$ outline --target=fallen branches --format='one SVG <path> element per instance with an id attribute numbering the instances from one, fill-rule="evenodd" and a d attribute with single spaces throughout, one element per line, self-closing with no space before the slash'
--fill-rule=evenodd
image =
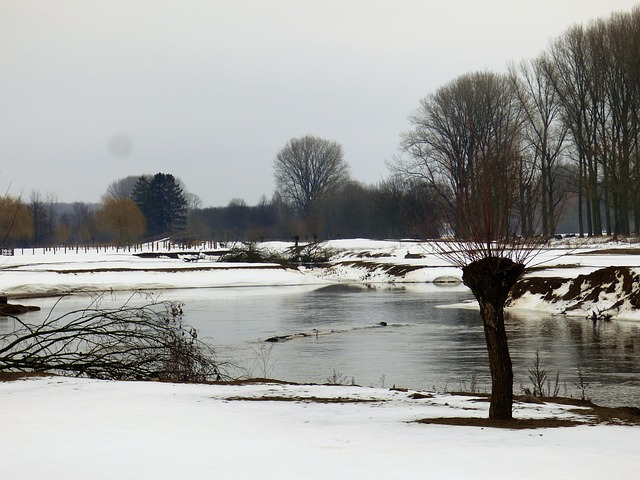
<path id="1" fill-rule="evenodd" d="M 55 306 L 44 321 L 34 324 L 15 316 L 10 316 L 16 326 L 12 331 L 0 336 L 0 372 L 50 372 L 104 379 L 155 379 L 169 381 L 198 382 L 231 378 L 226 374 L 228 363 L 217 361 L 213 345 L 197 338 L 197 330 L 182 323 L 182 304 L 165 301 L 160 302 L 147 295 L 131 296 L 124 305 L 114 308 L 101 308 L 101 297 L 96 297 L 86 309 L 70 311 L 58 316 L 54 314 Z"/>

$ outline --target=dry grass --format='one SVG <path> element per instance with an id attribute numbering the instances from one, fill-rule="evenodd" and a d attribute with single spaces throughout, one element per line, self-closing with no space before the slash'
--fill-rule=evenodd
<path id="1" fill-rule="evenodd" d="M 381 263 L 362 261 L 342 261 L 334 264 L 333 266 L 344 266 L 363 269 L 371 272 L 375 272 L 377 271 L 385 273 L 391 276 L 401 277 L 410 272 L 426 268 L 424 265 L 412 265 L 404 264 Z"/>

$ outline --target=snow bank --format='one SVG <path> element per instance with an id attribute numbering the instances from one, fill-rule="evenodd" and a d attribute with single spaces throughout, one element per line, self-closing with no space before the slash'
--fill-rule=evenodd
<path id="1" fill-rule="evenodd" d="M 587 317 L 594 320 L 611 318 L 640 319 L 640 275 L 637 270 L 626 267 L 612 266 L 595 270 L 588 274 L 582 274 L 572 278 L 543 277 L 529 276 L 520 281 L 512 291 L 509 303 L 511 308 L 546 311 L 552 313 Z"/>
<path id="2" fill-rule="evenodd" d="M 179 258 L 163 257 L 163 252 L 153 251 L 155 257 L 140 257 L 140 251 L 108 250 L 67 251 L 17 250 L 14 256 L 0 257 L 0 291 L 9 296 L 58 294 L 81 291 L 150 290 L 203 287 L 318 285 L 335 282 L 364 282 L 379 283 L 398 282 L 419 283 L 443 280 L 460 282 L 460 270 L 449 266 L 442 260 L 433 256 L 426 256 L 424 247 L 414 242 L 356 240 L 334 240 L 326 245 L 337 254 L 326 268 L 284 267 L 272 264 L 221 263 L 211 254 L 196 262 L 186 262 Z M 274 251 L 283 251 L 292 245 L 282 242 L 266 242 L 263 246 Z M 390 267 L 404 267 L 395 271 Z M 167 254 L 176 255 L 175 249 Z"/>
<path id="3" fill-rule="evenodd" d="M 17 269 L 0 272 L 0 290 L 9 296 L 59 294 L 71 292 L 78 292 L 132 290 L 151 290 L 185 288 L 205 288 L 239 286 L 285 286 L 323 283 L 322 279 L 307 275 L 298 270 L 271 265 L 210 265 L 205 268 L 185 267 L 180 260 L 175 260 L 177 267 L 169 269 L 164 265 L 160 269 L 148 264 L 143 269 L 100 267 L 95 264 L 91 267 L 85 266 L 81 269 L 73 269 L 66 265 L 45 270 L 39 269 Z"/>

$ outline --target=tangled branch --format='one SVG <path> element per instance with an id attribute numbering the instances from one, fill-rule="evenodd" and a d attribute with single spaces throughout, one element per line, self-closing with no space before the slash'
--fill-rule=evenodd
<path id="1" fill-rule="evenodd" d="M 136 379 L 143 380 L 156 379 L 168 381 L 195 382 L 228 379 L 229 363 L 217 361 L 213 346 L 208 341 L 197 339 L 197 330 L 182 323 L 182 304 L 166 301 L 158 301 L 146 296 L 143 305 L 133 305 L 132 297 L 123 305 L 116 308 L 100 308 L 100 298 L 94 299 L 88 308 L 70 311 L 58 316 L 54 315 L 55 306 L 44 321 L 34 324 L 15 316 L 11 316 L 15 328 L 10 332 L 0 336 L 0 371 L 26 372 L 31 371 L 61 373 L 100 379 Z"/>

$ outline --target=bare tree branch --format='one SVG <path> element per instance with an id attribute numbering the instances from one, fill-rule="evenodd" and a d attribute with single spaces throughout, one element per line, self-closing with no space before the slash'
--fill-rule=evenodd
<path id="1" fill-rule="evenodd" d="M 34 371 L 64 373 L 103 379 L 153 379 L 196 382 L 229 378 L 230 363 L 218 360 L 210 341 L 198 339 L 196 330 L 183 324 L 182 304 L 166 301 L 158 302 L 149 297 L 144 297 L 142 305 L 135 305 L 133 296 L 122 306 L 115 308 L 104 308 L 100 306 L 101 297 L 97 297 L 88 307 L 56 315 L 54 306 L 43 322 L 34 324 L 15 316 L 9 317 L 15 322 L 13 331 L 0 336 L 0 371 Z"/>

